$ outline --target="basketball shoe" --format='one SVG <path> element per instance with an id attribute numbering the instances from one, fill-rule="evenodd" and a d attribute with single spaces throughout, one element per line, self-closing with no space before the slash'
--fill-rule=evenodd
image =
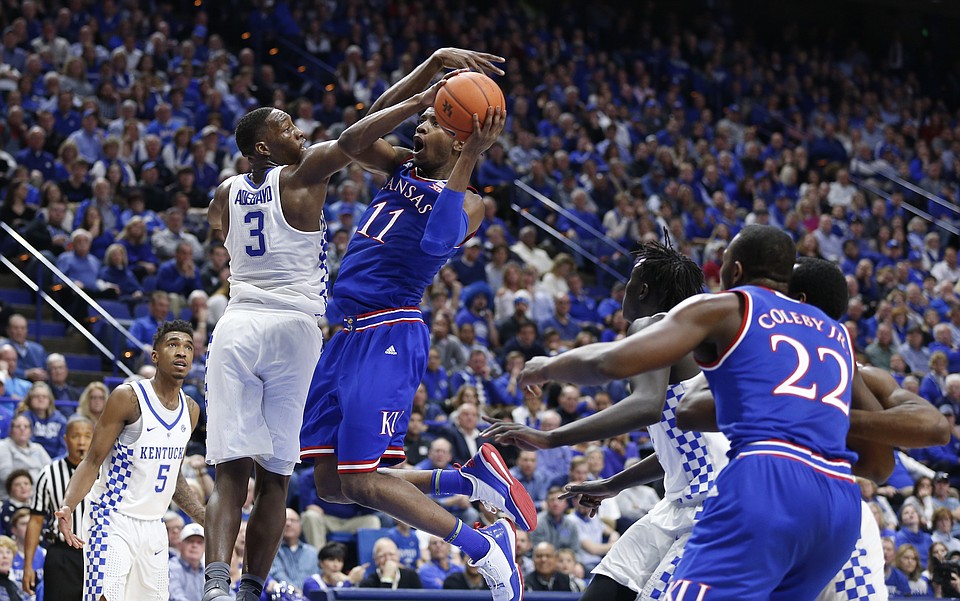
<path id="1" fill-rule="evenodd" d="M 537 524 L 537 514 L 535 506 L 529 494 L 520 482 L 511 474 L 499 452 L 492 444 L 485 443 L 471 459 L 459 469 L 461 474 L 469 480 L 473 486 L 471 501 L 480 501 L 490 508 L 505 512 L 522 530 L 529 531 L 535 529 Z"/>
<path id="2" fill-rule="evenodd" d="M 493 524 L 477 531 L 490 541 L 490 549 L 486 555 L 477 561 L 469 561 L 470 565 L 476 567 L 484 578 L 492 593 L 493 601 L 522 601 L 524 589 L 522 575 L 518 570 L 515 559 L 516 539 L 514 525 L 506 519 L 502 518 Z"/>

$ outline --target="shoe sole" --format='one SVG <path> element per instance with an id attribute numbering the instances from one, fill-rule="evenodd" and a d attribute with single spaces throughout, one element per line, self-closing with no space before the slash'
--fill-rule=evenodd
<path id="1" fill-rule="evenodd" d="M 536 508 L 529 494 L 523 486 L 510 472 L 507 468 L 501 456 L 494 446 L 485 442 L 480 449 L 479 458 L 485 465 L 500 481 L 507 489 L 509 496 L 509 500 L 514 506 L 514 510 L 502 509 L 510 511 L 522 529 L 529 532 L 537 527 L 537 513 Z"/>

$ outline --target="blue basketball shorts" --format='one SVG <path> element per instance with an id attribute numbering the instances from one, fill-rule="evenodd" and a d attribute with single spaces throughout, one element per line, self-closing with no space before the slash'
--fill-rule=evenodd
<path id="1" fill-rule="evenodd" d="M 674 601 L 797 601 L 814 599 L 849 559 L 860 533 L 860 492 L 850 472 L 849 463 L 825 459 L 804 448 L 780 441 L 764 441 L 744 446 L 717 478 L 714 492 L 705 500 L 701 517 L 694 527 L 683 556 L 668 587 L 667 599 Z"/>
<path id="2" fill-rule="evenodd" d="M 300 439 L 301 459 L 329 455 L 337 457 L 338 473 L 371 472 L 382 466 L 397 465 L 405 460 L 403 445 L 413 398 L 425 372 L 429 347 L 429 331 L 417 308 L 398 308 L 344 318 L 345 329 L 333 336 L 317 364 L 308 393 Z"/>

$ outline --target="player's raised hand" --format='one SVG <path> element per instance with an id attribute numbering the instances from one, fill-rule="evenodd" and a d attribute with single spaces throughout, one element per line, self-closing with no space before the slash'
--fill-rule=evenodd
<path id="1" fill-rule="evenodd" d="M 425 108 L 433 106 L 436 101 L 436 97 L 440 89 L 450 78 L 454 77 L 463 72 L 468 71 L 467 69 L 457 69 L 459 70 L 452 71 L 444 76 L 425 90 L 419 95 L 419 105 Z"/>
<path id="2" fill-rule="evenodd" d="M 75 548 L 80 549 L 85 544 L 83 540 L 76 536 L 73 529 L 72 518 L 73 509 L 65 505 L 54 513 L 58 521 L 58 526 L 67 544 Z"/>
<path id="3" fill-rule="evenodd" d="M 488 107 L 486 113 L 482 127 L 478 115 L 474 112 L 473 119 L 473 131 L 467 139 L 461 151 L 462 154 L 479 156 L 479 154 L 487 150 L 500 136 L 504 128 L 506 120 L 506 112 L 504 108 L 498 107 Z"/>
<path id="4" fill-rule="evenodd" d="M 451 47 L 437 49 L 433 55 L 438 58 L 444 68 L 453 69 L 469 69 L 475 71 L 504 75 L 504 71 L 493 63 L 505 63 L 506 59 L 499 56 L 483 52 Z"/>
<path id="5" fill-rule="evenodd" d="M 521 386 L 536 385 L 541 385 L 549 380 L 543 374 L 543 369 L 548 362 L 550 358 L 542 356 L 532 358 L 526 362 L 519 378 L 519 383 Z"/>
<path id="6" fill-rule="evenodd" d="M 483 431 L 482 436 L 486 438 L 492 438 L 494 442 L 516 446 L 523 450 L 529 451 L 549 448 L 549 440 L 546 433 L 522 424 L 485 417 L 492 425 Z"/>
<path id="7" fill-rule="evenodd" d="M 583 506 L 591 508 L 591 512 L 590 517 L 594 517 L 598 512 L 600 504 L 605 499 L 615 497 L 621 490 L 611 485 L 609 479 L 600 479 L 602 480 L 588 481 L 577 484 L 568 484 L 564 487 L 565 491 L 559 498 L 562 499 L 569 499 L 579 496 L 579 504 Z"/>

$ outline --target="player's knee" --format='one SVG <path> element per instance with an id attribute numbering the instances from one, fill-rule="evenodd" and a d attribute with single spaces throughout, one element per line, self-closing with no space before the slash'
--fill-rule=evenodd
<path id="1" fill-rule="evenodd" d="M 367 506 L 374 506 L 378 493 L 375 480 L 376 472 L 370 473 L 360 473 L 341 476 L 341 487 L 344 495 L 352 502 Z"/>

